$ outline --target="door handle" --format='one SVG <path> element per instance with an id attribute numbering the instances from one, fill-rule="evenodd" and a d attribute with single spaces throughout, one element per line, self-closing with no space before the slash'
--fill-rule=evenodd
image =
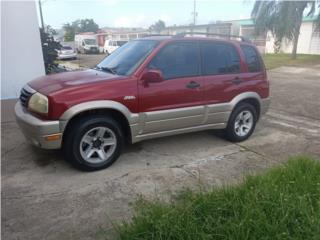
<path id="1" fill-rule="evenodd" d="M 243 79 L 242 79 L 238 77 L 237 77 L 233 79 L 232 82 L 232 83 L 237 85 L 243 82 Z"/>
<path id="2" fill-rule="evenodd" d="M 190 89 L 194 89 L 200 87 L 200 84 L 194 81 L 189 82 L 186 86 L 186 87 Z"/>

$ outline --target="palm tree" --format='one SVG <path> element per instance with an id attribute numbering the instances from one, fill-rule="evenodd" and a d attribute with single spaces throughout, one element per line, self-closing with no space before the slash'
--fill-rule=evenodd
<path id="1" fill-rule="evenodd" d="M 276 0 L 272 0 L 262 1 L 256 0 L 254 6 L 252 10 L 251 15 L 254 20 L 255 24 L 255 29 L 257 34 L 270 30 L 276 38 L 276 43 L 281 43 L 284 38 L 288 39 L 289 41 L 293 41 L 292 59 L 296 59 L 297 48 L 301 25 L 305 10 L 307 11 L 307 16 L 313 16 L 317 10 L 316 8 L 320 9 L 320 0 L 306 1 L 294 1 Z M 320 25 L 320 11 L 317 18 L 318 26 Z"/>
<path id="2" fill-rule="evenodd" d="M 159 20 L 153 24 L 149 27 L 149 29 L 151 32 L 155 32 L 159 34 L 160 34 L 162 30 L 164 30 L 166 26 L 165 27 L 165 22 L 161 20 Z"/>

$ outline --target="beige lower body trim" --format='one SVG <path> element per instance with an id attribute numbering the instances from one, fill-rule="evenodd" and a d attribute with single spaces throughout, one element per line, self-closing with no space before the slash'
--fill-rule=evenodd
<path id="1" fill-rule="evenodd" d="M 210 129 L 222 129 L 226 128 L 229 118 L 236 103 L 234 102 L 228 102 L 230 103 L 215 104 L 200 106 L 158 111 L 144 113 L 140 113 L 138 122 L 134 124 L 130 125 L 132 134 L 132 141 L 133 143 L 148 139 L 161 137 Z M 261 115 L 265 113 L 269 108 L 270 100 L 268 97 L 260 100 L 261 108 Z"/>
<path id="2" fill-rule="evenodd" d="M 192 127 L 177 129 L 159 132 L 144 134 L 133 137 L 132 142 L 133 143 L 135 143 L 143 140 L 157 138 L 174 135 L 182 134 L 186 133 L 195 132 L 203 130 L 214 129 L 223 129 L 226 127 L 226 123 L 221 123 L 217 124 L 213 124 L 201 125 Z"/>
<path id="3" fill-rule="evenodd" d="M 209 129 L 222 129 L 226 127 L 229 117 L 231 113 L 229 104 L 216 104 L 214 105 L 209 105 L 169 110 L 162 110 L 153 112 L 141 113 L 139 117 L 140 121 L 136 124 L 130 125 L 132 133 L 132 143 L 147 139 L 167 136 Z"/>

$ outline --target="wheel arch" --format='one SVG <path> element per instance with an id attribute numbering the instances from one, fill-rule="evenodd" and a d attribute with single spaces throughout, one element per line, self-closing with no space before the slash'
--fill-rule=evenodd
<path id="1" fill-rule="evenodd" d="M 231 102 L 232 109 L 231 112 L 240 104 L 244 102 L 247 103 L 251 104 L 256 110 L 257 114 L 257 119 L 259 119 L 261 111 L 261 97 L 255 92 L 246 92 L 236 96 Z"/>
<path id="2" fill-rule="evenodd" d="M 118 121 L 121 126 L 123 130 L 127 140 L 131 141 L 132 137 L 132 133 L 130 125 L 136 123 L 138 118 L 138 114 L 131 113 L 127 107 L 120 103 L 113 101 L 105 100 L 100 101 L 92 101 L 78 104 L 70 108 L 65 112 L 63 114 L 60 118 L 60 127 L 62 132 L 65 133 L 71 125 L 72 122 L 82 117 L 89 115 L 95 114 L 104 115 L 108 115 Z"/>

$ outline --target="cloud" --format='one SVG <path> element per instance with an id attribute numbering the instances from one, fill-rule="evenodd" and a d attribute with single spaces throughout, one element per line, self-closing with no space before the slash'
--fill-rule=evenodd
<path id="1" fill-rule="evenodd" d="M 111 7 L 118 5 L 120 2 L 120 0 L 98 0 L 98 2 L 106 6 Z"/>
<path id="2" fill-rule="evenodd" d="M 168 25 L 169 25 L 172 19 L 169 15 L 163 14 L 165 15 L 155 16 L 146 16 L 146 15 L 142 13 L 134 16 L 122 16 L 114 20 L 113 25 L 115 27 L 140 27 L 147 28 L 155 22 L 159 20 L 159 19 L 165 22 L 167 26 Z"/>
<path id="3" fill-rule="evenodd" d="M 172 19 L 169 15 L 163 14 L 165 15 L 162 15 L 158 18 L 161 20 L 165 22 L 167 26 L 172 20 Z"/>
<path id="4" fill-rule="evenodd" d="M 138 15 L 127 17 L 129 16 L 124 16 L 117 18 L 114 22 L 114 26 L 117 27 L 148 27 L 150 24 L 150 19 L 149 19 L 143 14 L 138 14 Z"/>

